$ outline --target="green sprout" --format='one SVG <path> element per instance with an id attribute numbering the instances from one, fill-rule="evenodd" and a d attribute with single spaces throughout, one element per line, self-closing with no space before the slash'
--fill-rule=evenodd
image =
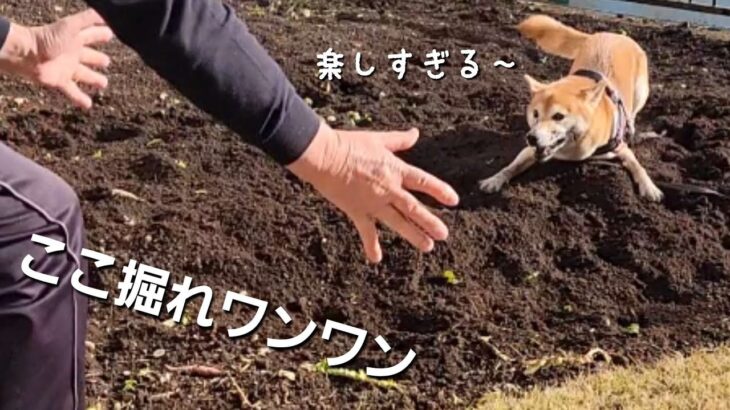
<path id="1" fill-rule="evenodd" d="M 377 387 L 385 389 L 394 389 L 402 392 L 402 387 L 392 380 L 382 380 L 369 377 L 364 370 L 361 369 L 356 371 L 347 369 L 335 368 L 330 367 L 326 359 L 325 359 L 315 365 L 313 370 L 318 373 L 322 373 L 329 376 L 345 378 L 356 381 L 371 384 Z"/>
<path id="2" fill-rule="evenodd" d="M 186 313 L 184 313 L 183 317 L 179 323 L 175 321 L 175 320 L 171 318 L 162 322 L 162 326 L 169 328 L 174 328 L 178 326 L 178 325 L 181 326 L 185 327 L 191 324 L 192 322 L 192 318 Z"/>
<path id="3" fill-rule="evenodd" d="M 623 332 L 629 335 L 633 335 L 636 336 L 640 334 L 640 325 L 637 323 L 633 323 L 623 328 Z"/>
<path id="4" fill-rule="evenodd" d="M 541 272 L 537 271 L 534 271 L 530 273 L 524 279 L 526 283 L 532 284 L 536 283 L 541 275 Z"/>
<path id="5" fill-rule="evenodd" d="M 128 379 L 124 381 L 124 382 L 122 390 L 124 392 L 133 392 L 136 388 L 138 384 L 137 380 L 132 379 Z"/>
<path id="6" fill-rule="evenodd" d="M 262 17 L 266 15 L 267 10 L 264 8 L 258 5 L 254 5 L 250 7 L 249 6 L 248 11 L 249 15 L 255 17 Z"/>
<path id="7" fill-rule="evenodd" d="M 450 270 L 447 270 L 442 273 L 442 277 L 446 282 L 447 283 L 451 285 L 456 285 L 462 282 L 459 280 L 454 271 Z"/>

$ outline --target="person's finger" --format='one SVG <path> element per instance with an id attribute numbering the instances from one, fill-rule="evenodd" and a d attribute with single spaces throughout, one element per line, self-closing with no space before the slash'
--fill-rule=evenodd
<path id="1" fill-rule="evenodd" d="M 375 222 L 370 218 L 364 215 L 363 217 L 351 218 L 359 235 L 367 258 L 372 263 L 379 263 L 382 259 L 382 250 L 379 241 L 377 229 Z"/>
<path id="2" fill-rule="evenodd" d="M 413 128 L 407 131 L 396 131 L 379 133 L 375 133 L 375 137 L 381 139 L 385 147 L 390 151 L 395 152 L 407 150 L 413 147 L 419 139 L 419 129 Z"/>
<path id="3" fill-rule="evenodd" d="M 377 216 L 378 220 L 390 229 L 395 232 L 412 245 L 423 252 L 430 252 L 434 246 L 434 241 L 417 226 L 412 222 L 406 218 L 397 210 L 393 206 L 389 206 L 379 212 Z"/>
<path id="4" fill-rule="evenodd" d="M 392 203 L 399 212 L 406 218 L 420 227 L 422 231 L 434 239 L 442 241 L 447 239 L 449 234 L 447 226 L 436 216 L 431 212 L 411 194 L 403 190 L 403 191 L 393 194 Z"/>
<path id="5" fill-rule="evenodd" d="M 110 58 L 107 54 L 93 49 L 89 47 L 84 47 L 81 51 L 80 58 L 80 62 L 85 65 L 91 67 L 105 68 L 109 66 L 111 62 Z"/>
<path id="6" fill-rule="evenodd" d="M 338 130 L 338 133 L 342 135 L 348 135 L 380 141 L 386 148 L 392 152 L 404 151 L 413 147 L 419 138 L 419 131 L 416 127 L 406 131 L 364 131 Z"/>
<path id="7" fill-rule="evenodd" d="M 86 109 L 90 109 L 92 106 L 92 99 L 79 88 L 77 84 L 72 81 L 70 81 L 59 87 L 59 88 L 62 93 L 75 105 L 81 108 Z"/>
<path id="8" fill-rule="evenodd" d="M 74 14 L 65 18 L 67 22 L 78 30 L 93 26 L 104 25 L 106 24 L 104 20 L 95 10 L 91 9 L 87 9 L 87 10 Z"/>
<path id="9" fill-rule="evenodd" d="M 403 185 L 406 189 L 419 192 L 424 193 L 432 197 L 441 203 L 448 206 L 456 206 L 459 202 L 459 196 L 451 186 L 445 182 L 426 172 L 414 166 L 408 166 L 403 176 Z"/>
<path id="10" fill-rule="evenodd" d="M 114 33 L 109 27 L 105 26 L 94 26 L 83 29 L 80 33 L 79 36 L 82 44 L 86 46 L 96 44 L 106 43 L 110 41 L 114 38 Z"/>
<path id="11" fill-rule="evenodd" d="M 74 81 L 82 83 L 101 89 L 106 88 L 108 84 L 108 78 L 102 74 L 95 71 L 83 65 L 79 65 L 74 75 Z"/>

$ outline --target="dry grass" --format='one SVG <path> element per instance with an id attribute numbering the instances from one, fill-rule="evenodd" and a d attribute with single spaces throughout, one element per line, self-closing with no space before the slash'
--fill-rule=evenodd
<path id="1" fill-rule="evenodd" d="M 524 409 L 536 410 L 543 409 L 671 409 L 723 409 L 730 408 L 730 346 L 713 351 L 702 351 L 687 357 L 676 357 L 663 360 L 654 367 L 644 368 L 623 368 L 592 375 L 584 376 L 559 387 L 529 392 L 520 397 L 500 392 L 489 393 L 482 398 L 477 406 L 478 410 L 507 409 L 513 410 Z"/>

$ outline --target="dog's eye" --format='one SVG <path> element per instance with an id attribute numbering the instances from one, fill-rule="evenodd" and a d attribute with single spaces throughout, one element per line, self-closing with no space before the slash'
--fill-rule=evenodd
<path id="1" fill-rule="evenodd" d="M 565 115 L 561 113 L 555 113 L 552 117 L 553 120 L 558 122 L 563 120 L 565 117 Z"/>
<path id="2" fill-rule="evenodd" d="M 534 110 L 533 115 L 536 120 L 539 116 L 539 114 L 537 110 Z"/>

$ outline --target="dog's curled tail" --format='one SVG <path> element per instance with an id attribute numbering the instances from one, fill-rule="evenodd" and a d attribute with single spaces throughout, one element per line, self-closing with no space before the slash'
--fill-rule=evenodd
<path id="1" fill-rule="evenodd" d="M 580 49 L 590 35 L 565 25 L 550 17 L 543 15 L 535 15 L 528 18 L 518 25 L 517 28 L 523 36 L 537 43 L 540 48 L 549 53 L 571 60 L 575 59 Z"/>

